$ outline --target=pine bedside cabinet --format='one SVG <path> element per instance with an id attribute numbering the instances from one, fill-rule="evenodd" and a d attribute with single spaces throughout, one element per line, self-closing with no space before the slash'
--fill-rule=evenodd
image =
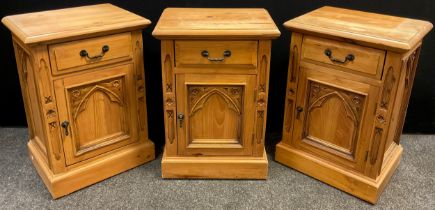
<path id="1" fill-rule="evenodd" d="M 165 128 L 166 134 L 166 143 L 162 163 L 162 178 L 210 178 L 233 179 L 267 179 L 268 163 L 264 148 L 264 139 L 265 131 L 271 39 L 279 37 L 280 33 L 267 11 L 263 9 L 214 9 L 192 8 L 166 8 L 152 34 L 161 40 L 161 49 Z"/>
<path id="2" fill-rule="evenodd" d="M 423 37 L 431 30 L 432 26 L 430 22 L 329 7 L 324 7 L 284 23 L 285 27 L 292 31 L 284 123 L 282 140 L 276 147 L 276 160 L 295 169 L 369 202 L 376 203 L 380 195 L 399 163 L 403 148 L 399 143 Z"/>
<path id="3" fill-rule="evenodd" d="M 57 198 L 127 170 L 154 159 L 154 144 L 148 139 L 141 30 L 150 24 L 150 21 L 110 4 L 97 5 L 9 16 L 1 20 L 12 32 L 12 38 L 24 102 L 29 131 L 28 148 L 32 162 L 53 197 Z"/>

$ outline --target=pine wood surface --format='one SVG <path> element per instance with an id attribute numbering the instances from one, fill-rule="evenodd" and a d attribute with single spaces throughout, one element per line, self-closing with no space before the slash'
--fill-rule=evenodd
<path id="1" fill-rule="evenodd" d="M 236 9 L 168 8 L 163 13 L 153 33 L 161 41 L 162 76 L 166 141 L 164 156 L 162 160 L 162 177 L 167 178 L 210 178 L 233 179 L 267 179 L 267 160 L 264 149 L 267 108 L 268 82 L 270 69 L 271 39 L 278 36 L 279 32 L 265 9 Z M 225 51 L 231 52 L 225 55 Z"/>
<path id="2" fill-rule="evenodd" d="M 403 52 L 411 49 L 420 42 L 420 41 L 433 27 L 432 23 L 425 21 L 405 18 L 366 12 L 326 6 L 283 23 L 287 29 L 304 33 L 317 34 L 323 34 L 323 36 L 332 36 L 363 42 L 380 48 L 384 48 Z"/>
<path id="3" fill-rule="evenodd" d="M 69 42 L 54 44 L 49 46 L 50 60 L 53 69 L 53 74 L 61 74 L 84 69 L 90 66 L 98 66 L 105 65 L 109 63 L 118 62 L 124 60 L 128 60 L 132 58 L 132 50 L 131 35 L 128 31 L 127 33 L 116 34 L 112 35 Z M 109 51 L 105 53 L 103 57 L 96 62 L 89 62 L 89 59 L 84 59 L 76 54 L 82 50 L 86 50 L 90 57 L 100 55 L 102 52 L 102 46 L 109 46 Z"/>
<path id="4" fill-rule="evenodd" d="M 153 32 L 153 36 L 162 39 L 229 39 L 234 38 L 269 39 L 278 37 L 280 33 L 273 20 L 265 9 L 253 8 L 227 8 L 223 9 L 213 8 L 166 8 L 163 12 Z"/>
<path id="5" fill-rule="evenodd" d="M 176 66 L 184 68 L 185 67 L 191 67 L 197 65 L 230 65 L 234 67 L 241 67 L 256 68 L 257 64 L 257 41 L 212 41 L 214 42 L 206 41 L 183 41 L 175 41 Z M 198 56 L 198 52 L 203 52 L 201 51 L 206 50 L 211 58 L 222 58 L 225 50 L 229 50 L 233 53 L 231 56 L 226 58 L 221 62 L 211 62 L 206 58 L 202 56 Z"/>
<path id="6" fill-rule="evenodd" d="M 111 4 L 100 4 L 96 5 L 86 6 L 71 8 L 54 10 L 7 16 L 2 19 L 2 23 L 8 27 L 24 44 L 32 44 L 49 41 L 56 41 L 68 38 L 76 38 L 79 36 L 88 36 L 107 31 L 117 32 L 134 30 L 143 28 L 151 24 L 149 20 L 125 10 Z"/>
<path id="7" fill-rule="evenodd" d="M 304 39 L 302 50 L 302 55 L 301 59 L 304 60 L 306 59 L 316 61 L 327 64 L 341 67 L 346 68 L 352 71 L 355 71 L 363 73 L 362 75 L 375 77 L 376 78 L 380 78 L 381 76 L 385 55 L 385 51 L 361 46 L 319 38 L 318 37 L 306 36 Z M 334 62 L 330 60 L 327 56 L 323 56 L 326 49 L 330 50 L 333 58 L 342 61 L 350 54 L 357 58 L 352 62 L 343 64 L 338 62 Z"/>
<path id="8" fill-rule="evenodd" d="M 430 22 L 329 7 L 324 7 L 288 21 L 283 25 L 293 32 L 291 38 L 285 111 L 282 141 L 278 144 L 275 156 L 277 161 L 369 202 L 376 203 L 391 176 L 399 163 L 402 150 L 399 139 L 402 131 L 406 110 L 419 56 L 422 40 L 432 27 Z"/>
<path id="9" fill-rule="evenodd" d="M 28 148 L 32 162 L 53 197 L 58 198 L 154 159 L 154 145 L 148 138 L 143 59 L 142 28 L 150 23 L 145 19 L 109 4 L 97 5 L 4 17 L 3 21 L 12 31 L 13 42 L 28 125 L 29 135 Z M 106 44 L 110 49 L 103 53 L 101 48 Z M 90 56 L 84 56 L 79 52 L 86 50 Z"/>

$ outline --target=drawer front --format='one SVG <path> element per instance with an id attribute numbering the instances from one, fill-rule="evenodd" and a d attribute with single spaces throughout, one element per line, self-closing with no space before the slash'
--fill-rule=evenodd
<path id="1" fill-rule="evenodd" d="M 380 50 L 347 43 L 309 36 L 305 36 L 303 41 L 302 52 L 302 60 L 310 60 L 345 68 L 362 74 L 380 79 L 385 57 L 385 51 Z"/>
<path id="2" fill-rule="evenodd" d="M 86 68 L 93 67 L 119 61 L 131 59 L 132 55 L 131 33 L 121 33 L 123 34 L 118 34 L 69 42 L 51 45 L 49 47 L 50 58 L 53 71 L 53 74 L 56 75 L 85 69 Z"/>
<path id="3" fill-rule="evenodd" d="M 208 67 L 217 66 L 245 67 L 248 68 L 256 68 L 257 64 L 257 51 L 258 41 L 212 41 L 175 41 L 175 51 L 176 67 L 183 68 L 195 67 L 202 67 L 206 64 Z"/>

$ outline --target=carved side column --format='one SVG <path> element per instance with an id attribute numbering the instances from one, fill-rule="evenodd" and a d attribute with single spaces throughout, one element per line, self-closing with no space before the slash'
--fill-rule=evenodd
<path id="1" fill-rule="evenodd" d="M 259 157 L 263 156 L 265 139 L 265 135 L 267 114 L 267 106 L 269 83 L 270 60 L 271 48 L 271 40 L 259 40 L 258 51 L 258 58 L 259 66 L 258 64 L 257 89 L 257 102 L 254 133 L 253 151 L 253 155 Z"/>
<path id="2" fill-rule="evenodd" d="M 369 150 L 369 154 L 367 158 L 366 173 L 369 177 L 375 178 L 379 175 L 383 161 L 385 148 L 386 146 L 388 130 L 391 120 L 390 120 L 394 105 L 401 69 L 401 55 L 393 52 L 387 52 L 382 78 L 382 86 L 377 105 L 374 120 L 374 126 Z"/>
<path id="3" fill-rule="evenodd" d="M 143 50 L 142 33 L 140 30 L 132 32 L 132 42 L 134 58 L 135 77 L 134 77 L 136 85 L 137 112 L 138 124 L 138 134 L 140 141 L 148 141 L 148 136 L 147 109 L 145 93 L 146 92 L 145 83 L 144 67 L 143 58 Z"/>
<path id="4" fill-rule="evenodd" d="M 50 63 L 46 45 L 39 45 L 32 48 L 34 59 L 35 78 L 40 102 L 42 105 L 42 115 L 46 136 L 47 137 L 46 144 L 49 165 L 54 173 L 64 172 L 66 169 L 65 164 L 65 160 L 62 141 L 62 137 L 60 133 L 60 124 L 58 118 L 58 113 L 51 75 Z"/>
<path id="5" fill-rule="evenodd" d="M 166 156 L 175 156 L 177 155 L 176 114 L 175 84 L 174 65 L 174 40 L 162 40 L 161 44 L 162 78 L 163 93 L 164 97 L 163 99 L 164 109 L 165 133 L 165 148 Z"/>
<path id="6" fill-rule="evenodd" d="M 288 75 L 286 92 L 285 107 L 285 111 L 283 129 L 282 143 L 290 145 L 291 143 L 294 120 L 295 107 L 296 97 L 296 93 L 298 81 L 300 56 L 303 35 L 299 33 L 293 33 L 291 38 L 289 63 L 288 70 Z"/>
<path id="7" fill-rule="evenodd" d="M 24 50 L 20 44 L 19 44 L 14 40 L 13 39 L 13 44 L 15 55 L 17 66 L 19 76 L 19 80 L 22 93 L 28 128 L 29 135 L 29 139 L 33 139 L 35 135 L 34 132 L 34 123 L 31 111 L 30 105 L 28 87 L 29 89 L 28 82 L 29 71 L 33 71 L 32 66 L 28 66 L 30 58 L 29 53 Z"/>
<path id="8" fill-rule="evenodd" d="M 393 137 L 393 141 L 397 144 L 399 144 L 405 121 L 407 109 L 412 89 L 416 71 L 417 66 L 421 48 L 421 42 L 415 50 L 411 51 L 410 53 L 405 55 L 402 60 L 402 76 L 400 82 L 402 83 L 399 85 L 402 97 L 397 99 L 397 103 L 394 104 L 398 106 L 400 105 L 400 109 L 398 110 L 397 117 L 397 126 L 394 130 L 395 132 Z"/>

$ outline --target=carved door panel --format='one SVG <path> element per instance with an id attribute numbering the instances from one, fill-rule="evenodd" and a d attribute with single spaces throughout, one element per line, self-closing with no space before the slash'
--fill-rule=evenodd
<path id="1" fill-rule="evenodd" d="M 370 121 L 373 120 L 378 87 L 363 83 L 323 71 L 322 72 L 310 69 L 301 68 L 301 77 L 299 81 L 297 97 L 297 104 L 294 115 L 295 121 L 294 133 L 292 143 L 295 147 L 324 158 L 325 160 L 359 171 L 365 170 L 364 168 L 372 127 Z"/>
<path id="2" fill-rule="evenodd" d="M 178 153 L 181 155 L 210 155 L 214 156 L 225 155 L 252 155 L 252 141 L 253 135 L 255 110 L 254 97 L 254 90 L 256 79 L 256 75 L 218 75 L 196 74 L 179 74 L 176 79 L 177 87 L 177 113 Z"/>
<path id="3" fill-rule="evenodd" d="M 96 156 L 131 143 L 137 139 L 135 110 L 136 106 L 133 95 L 134 89 L 132 74 L 132 64 L 126 64 L 76 76 L 69 77 L 55 81 L 55 89 L 58 100 L 60 122 L 61 122 L 64 150 L 67 166 Z"/>

